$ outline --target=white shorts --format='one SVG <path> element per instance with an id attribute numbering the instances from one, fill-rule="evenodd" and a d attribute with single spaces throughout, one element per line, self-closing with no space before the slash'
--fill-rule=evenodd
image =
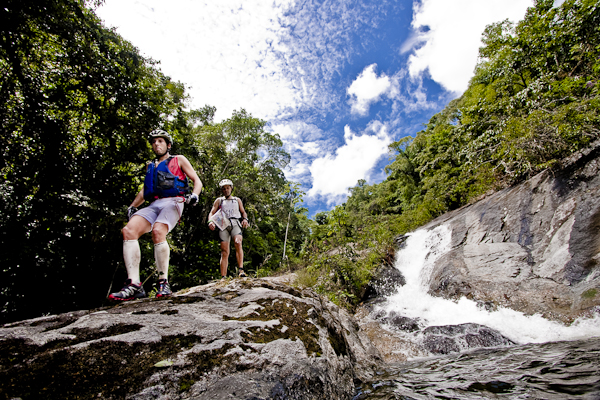
<path id="1" fill-rule="evenodd" d="M 179 197 L 169 197 L 156 200 L 150 204 L 150 205 L 139 210 L 134 214 L 142 217 L 148 221 L 151 225 L 151 230 L 156 222 L 167 224 L 169 233 L 176 225 L 182 214 L 184 207 L 184 199 Z"/>

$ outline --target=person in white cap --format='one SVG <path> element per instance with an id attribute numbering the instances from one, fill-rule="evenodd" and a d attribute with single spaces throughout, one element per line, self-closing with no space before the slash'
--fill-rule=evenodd
<path id="1" fill-rule="evenodd" d="M 246 211 L 241 200 L 237 197 L 232 196 L 233 182 L 229 179 L 222 179 L 219 184 L 223 196 L 216 199 L 211 210 L 209 217 L 209 228 L 212 230 L 219 229 L 219 235 L 221 252 L 220 263 L 220 272 L 223 279 L 227 274 L 231 238 L 233 238 L 240 277 L 246 277 L 243 267 L 243 259 L 244 255 L 242 245 L 242 228 L 247 228 L 249 224 Z M 224 224 L 216 222 L 220 215 L 222 220 L 225 220 Z"/>

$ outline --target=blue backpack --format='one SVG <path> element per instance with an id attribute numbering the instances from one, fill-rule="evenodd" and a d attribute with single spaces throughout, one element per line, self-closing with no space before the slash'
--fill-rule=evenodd
<path id="1" fill-rule="evenodd" d="M 146 174 L 144 184 L 144 199 L 148 201 L 153 201 L 159 198 L 184 196 L 190 192 L 190 189 L 187 178 L 181 179 L 170 172 L 168 166 L 171 161 L 174 157 L 172 156 L 157 165 L 153 162 L 149 163 Z"/>

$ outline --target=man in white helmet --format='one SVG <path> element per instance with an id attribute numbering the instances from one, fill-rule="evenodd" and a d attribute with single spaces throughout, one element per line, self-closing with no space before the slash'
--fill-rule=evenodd
<path id="1" fill-rule="evenodd" d="M 172 294 L 168 280 L 168 274 L 170 251 L 166 236 L 177 224 L 183 212 L 185 197 L 189 192 L 188 178 L 192 180 L 194 184 L 193 192 L 187 200 L 189 205 L 195 205 L 198 201 L 198 196 L 202 189 L 202 182 L 188 160 L 182 155 L 171 156 L 170 151 L 173 141 L 170 135 L 162 130 L 155 130 L 150 133 L 149 139 L 157 159 L 147 164 L 144 187 L 137 195 L 127 211 L 129 221 L 122 231 L 123 237 L 123 255 L 128 278 L 122 290 L 109 295 L 109 299 L 115 301 L 126 301 L 147 296 L 140 279 L 139 267 L 141 256 L 138 240 L 144 233 L 151 232 L 154 245 L 154 253 L 157 270 L 159 275 L 157 297 L 165 297 Z M 137 207 L 143 204 L 146 199 L 150 204 L 138 211 Z"/>
<path id="2" fill-rule="evenodd" d="M 246 276 L 243 267 L 242 228 L 247 228 L 249 225 L 247 215 L 242 202 L 239 198 L 232 196 L 233 182 L 228 179 L 224 179 L 219 183 L 223 196 L 215 200 L 209 216 L 209 228 L 212 230 L 219 229 L 219 235 L 221 252 L 220 265 L 220 273 L 223 278 L 227 275 L 228 261 L 230 250 L 230 242 L 233 237 L 240 278 Z M 231 222 L 228 227 L 219 227 L 213 219 L 218 212 Z"/>

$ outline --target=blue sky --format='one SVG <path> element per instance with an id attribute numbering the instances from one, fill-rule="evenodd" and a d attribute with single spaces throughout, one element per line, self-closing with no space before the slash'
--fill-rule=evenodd
<path id="1" fill-rule="evenodd" d="M 304 201 L 311 217 L 344 202 L 350 188 L 363 178 L 370 184 L 380 182 L 385 178 L 384 167 L 389 161 L 388 145 L 408 135 L 414 136 L 432 116 L 465 90 L 476 64 L 481 35 L 487 24 L 507 19 L 519 21 L 534 0 L 377 0 L 369 1 L 337 0 L 331 1 L 295 0 L 107 0 L 95 11 L 108 27 L 115 27 L 118 33 L 138 47 L 142 54 L 160 62 L 160 68 L 166 75 L 185 84 L 191 97 L 189 108 L 198 108 L 208 104 L 217 108 L 216 121 L 228 118 L 234 110 L 245 109 L 254 116 L 267 121 L 267 130 L 279 134 L 293 159 L 285 172 L 288 179 L 299 182 L 306 193 Z"/>

